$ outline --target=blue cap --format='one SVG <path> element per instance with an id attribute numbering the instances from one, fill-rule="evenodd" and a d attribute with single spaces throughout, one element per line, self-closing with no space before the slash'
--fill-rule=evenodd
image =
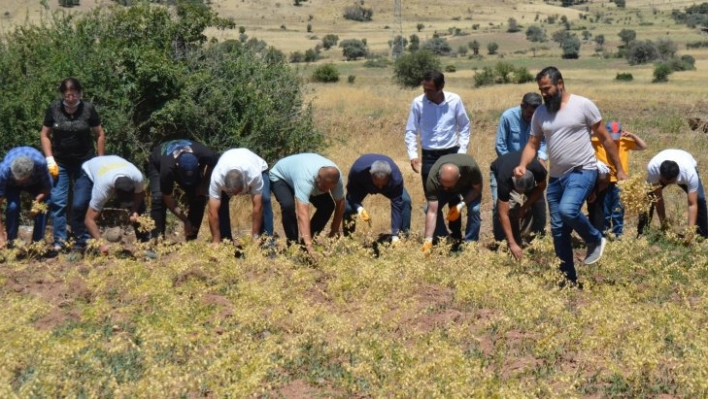
<path id="1" fill-rule="evenodd" d="M 199 182 L 201 177 L 200 175 L 198 158 L 192 153 L 184 152 L 178 156 L 176 160 L 178 175 L 181 183 L 185 186 L 191 186 L 195 185 Z"/>
<path id="2" fill-rule="evenodd" d="M 613 140 L 619 140 L 621 136 L 622 128 L 622 127 L 621 123 L 615 120 L 614 120 L 607 122 L 606 126 L 607 130 L 611 135 Z"/>

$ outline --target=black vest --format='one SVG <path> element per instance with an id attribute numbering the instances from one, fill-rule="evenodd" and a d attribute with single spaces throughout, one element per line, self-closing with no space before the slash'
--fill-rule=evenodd
<path id="1" fill-rule="evenodd" d="M 66 164 L 80 164 L 96 155 L 93 143 L 93 135 L 89 121 L 94 107 L 89 103 L 82 101 L 73 115 L 66 114 L 60 101 L 55 101 L 51 106 L 51 111 L 53 120 L 51 140 L 53 155 L 58 162 Z"/>

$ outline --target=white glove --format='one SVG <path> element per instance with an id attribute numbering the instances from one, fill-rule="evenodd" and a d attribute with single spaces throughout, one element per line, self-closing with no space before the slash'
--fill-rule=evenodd
<path id="1" fill-rule="evenodd" d="M 606 178 L 610 173 L 610 169 L 608 165 L 603 162 L 598 160 L 597 162 L 598 176 L 598 177 L 602 178 Z"/>
<path id="2" fill-rule="evenodd" d="M 396 235 L 395 235 L 391 237 L 391 242 L 394 243 L 401 241 L 400 240 L 400 238 Z"/>
<path id="3" fill-rule="evenodd" d="M 57 178 L 59 174 L 59 168 L 53 156 L 48 156 L 50 157 L 46 157 L 47 164 L 49 173 L 53 178 Z"/>

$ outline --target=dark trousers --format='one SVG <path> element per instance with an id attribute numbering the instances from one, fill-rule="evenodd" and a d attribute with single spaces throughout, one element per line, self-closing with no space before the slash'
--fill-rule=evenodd
<path id="1" fill-rule="evenodd" d="M 588 218 L 593 227 L 599 231 L 605 237 L 605 211 L 604 207 L 605 203 L 605 198 L 608 190 L 606 189 L 596 193 L 595 201 L 591 203 L 589 201 L 587 204 L 588 214 Z"/>
<path id="2" fill-rule="evenodd" d="M 401 212 L 401 224 L 399 232 L 408 235 L 410 231 L 412 208 L 412 201 L 409 194 L 405 188 L 403 188 L 402 201 L 403 199 L 403 208 Z M 354 217 L 357 213 L 357 211 L 347 196 L 345 203 L 345 208 L 343 230 L 344 235 L 347 236 L 355 232 L 356 228 L 356 221 Z M 392 234 L 398 234 L 394 232 L 398 226 L 392 226 Z M 391 212 L 394 212 L 392 205 Z"/>
<path id="3" fill-rule="evenodd" d="M 151 203 L 150 216 L 155 222 L 155 228 L 151 233 L 151 238 L 156 238 L 160 236 L 164 237 L 166 229 L 166 218 L 167 208 L 163 200 L 160 184 L 160 173 L 153 163 L 149 161 L 148 166 L 149 187 L 151 194 Z M 208 199 L 206 195 L 198 195 L 195 186 L 184 190 L 188 205 L 187 217 L 193 228 L 193 232 L 188 236 L 184 238 L 188 241 L 196 239 L 203 219 L 205 207 Z M 226 197 L 226 207 L 228 207 L 228 197 Z M 222 204 L 224 204 L 223 197 Z"/>
<path id="4" fill-rule="evenodd" d="M 696 224 L 696 232 L 701 236 L 708 239 L 708 217 L 707 206 L 704 189 L 700 178 L 699 177 L 698 198 L 698 210 Z M 654 204 L 652 204 L 648 213 L 646 214 L 640 215 L 638 225 L 638 233 L 639 235 L 643 234 L 644 230 L 651 222 L 654 210 Z M 688 187 L 685 185 L 679 185 L 682 189 L 682 190 L 688 194 Z"/>
<path id="5" fill-rule="evenodd" d="M 76 242 L 75 246 L 80 249 L 85 248 L 87 241 L 91 237 L 85 225 L 84 221 L 90 202 L 93 183 L 83 170 L 80 177 L 76 180 L 75 185 L 74 195 L 72 203 L 72 210 L 71 225 L 75 238 Z M 137 239 L 142 242 L 148 241 L 150 237 L 150 232 L 139 232 L 139 223 L 132 223 Z M 138 207 L 138 214 L 142 215 L 146 209 L 144 199 Z M 132 204 L 126 204 L 129 210 Z"/>
<path id="6" fill-rule="evenodd" d="M 5 197 L 7 201 L 5 212 L 5 225 L 8 243 L 18 238 L 20 224 L 21 202 L 20 191 L 25 191 L 29 193 L 33 199 L 44 190 L 39 184 L 27 187 L 15 187 L 11 186 L 6 188 L 5 193 Z M 46 213 L 39 212 L 34 218 L 34 224 L 32 238 L 32 242 L 38 242 L 42 240 L 45 232 L 47 217 Z"/>
<path id="7" fill-rule="evenodd" d="M 278 181 L 271 181 L 271 189 L 273 194 L 281 207 L 283 228 L 289 244 L 298 242 L 299 234 L 294 193 L 294 189 L 285 182 L 280 180 Z M 325 193 L 320 195 L 309 197 L 310 203 L 317 209 L 310 221 L 310 229 L 313 237 L 317 234 L 323 231 L 335 208 L 335 204 L 333 199 L 329 193 Z"/>

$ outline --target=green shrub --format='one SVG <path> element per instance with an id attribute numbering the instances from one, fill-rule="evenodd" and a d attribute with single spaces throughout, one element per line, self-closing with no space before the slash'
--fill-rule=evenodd
<path id="1" fill-rule="evenodd" d="M 535 81 L 535 76 L 529 72 L 527 68 L 525 67 L 517 67 L 514 72 L 514 82 L 518 84 L 522 84 Z"/>
<path id="2" fill-rule="evenodd" d="M 496 77 L 496 73 L 492 67 L 484 67 L 480 73 L 480 71 L 476 72 L 474 77 L 475 87 L 479 87 L 484 86 L 491 85 L 495 84 Z"/>
<path id="3" fill-rule="evenodd" d="M 444 70 L 446 71 L 444 72 L 449 72 L 451 73 L 456 72 L 456 66 L 454 65 L 446 65 Z"/>
<path id="4" fill-rule="evenodd" d="M 338 35 L 332 34 L 328 34 L 323 37 L 322 42 L 323 47 L 327 50 L 334 46 L 336 46 L 339 40 L 339 39 Z"/>
<path id="5" fill-rule="evenodd" d="M 441 63 L 434 53 L 428 50 L 420 50 L 413 53 L 406 54 L 400 57 L 395 61 L 394 68 L 394 80 L 403 87 L 416 87 L 421 84 L 424 74 L 428 71 L 433 69 L 437 70 L 441 70 Z"/>
<path id="6" fill-rule="evenodd" d="M 615 80 L 622 81 L 633 81 L 633 75 L 630 73 L 617 73 L 616 76 Z"/>
<path id="7" fill-rule="evenodd" d="M 439 37 L 434 37 L 427 41 L 423 44 L 422 48 L 430 51 L 436 55 L 441 56 L 447 56 L 452 55 L 453 51 L 450 45 L 445 38 Z"/>
<path id="8" fill-rule="evenodd" d="M 359 21 L 364 22 L 372 21 L 373 11 L 371 8 L 366 8 L 358 4 L 346 7 L 343 15 L 345 19 Z"/>
<path id="9" fill-rule="evenodd" d="M 285 62 L 283 53 L 255 39 L 244 43 L 234 40 L 206 45 L 205 29 L 209 27 L 233 27 L 233 23 L 219 18 L 206 6 L 190 2 L 179 3 L 175 8 L 152 7 L 145 1 L 130 7 L 99 8 L 80 15 L 56 14 L 42 26 L 27 26 L 12 32 L 0 44 L 0 76 L 5 94 L 17 100 L 0 102 L 0 151 L 37 141 L 37 134 L 47 105 L 58 96 L 55 88 L 62 79 L 72 75 L 83 83 L 85 100 L 95 104 L 107 133 L 106 153 L 118 154 L 141 166 L 152 146 L 169 138 L 179 137 L 197 140 L 219 151 L 238 146 L 248 147 L 270 162 L 290 153 L 317 150 L 324 144 L 323 135 L 314 128 L 311 106 L 304 102 L 302 79 Z"/>
<path id="10" fill-rule="evenodd" d="M 293 63 L 299 63 L 304 61 L 304 57 L 305 58 L 303 53 L 299 51 L 294 51 L 296 52 L 291 53 L 289 59 L 290 62 Z"/>
<path id="11" fill-rule="evenodd" d="M 668 82 L 668 77 L 673 71 L 670 65 L 666 63 L 659 63 L 655 65 L 653 73 L 654 78 L 652 82 L 655 83 Z"/>
<path id="12" fill-rule="evenodd" d="M 320 58 L 316 49 L 309 49 L 305 51 L 304 57 L 304 61 L 307 62 L 314 62 L 316 61 Z"/>
<path id="13" fill-rule="evenodd" d="M 315 82 L 331 83 L 339 81 L 339 72 L 333 64 L 328 64 L 317 67 L 311 76 L 311 80 Z"/>
<path id="14" fill-rule="evenodd" d="M 355 60 L 359 58 L 366 57 L 368 53 L 368 51 L 365 40 L 352 39 L 348 39 L 340 42 L 338 46 L 342 48 L 343 56 L 348 60 Z"/>
<path id="15" fill-rule="evenodd" d="M 348 75 L 347 80 L 348 83 L 353 84 L 355 82 L 356 76 L 354 75 Z"/>

